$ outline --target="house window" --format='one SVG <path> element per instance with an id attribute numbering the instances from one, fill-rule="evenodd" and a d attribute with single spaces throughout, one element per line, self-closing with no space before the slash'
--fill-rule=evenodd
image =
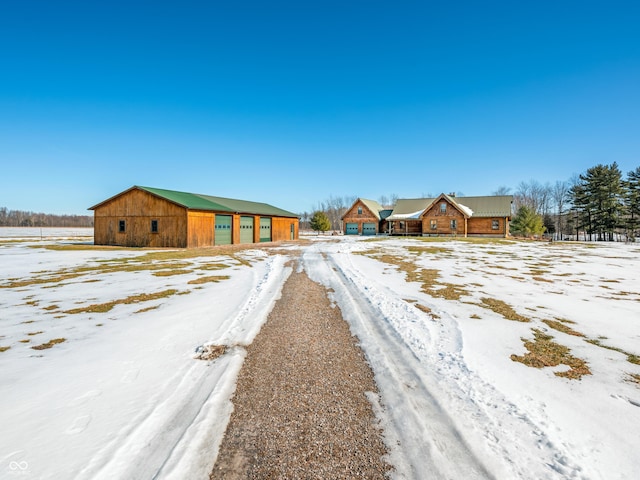
<path id="1" fill-rule="evenodd" d="M 440 205 L 440 211 L 442 214 L 446 214 L 446 202 L 442 202 Z"/>
<path id="2" fill-rule="evenodd" d="M 430 226 L 431 230 L 437 230 L 437 220 L 433 219 L 430 222 Z"/>
<path id="3" fill-rule="evenodd" d="M 158 233 L 158 220 L 151 220 L 151 233 Z"/>
<path id="4" fill-rule="evenodd" d="M 498 230 L 499 228 L 499 220 L 495 219 L 493 219 L 492 222 L 492 230 Z"/>
<path id="5" fill-rule="evenodd" d="M 363 212 L 362 207 L 358 207 L 358 211 L 357 209 L 358 215 L 362 215 Z"/>
<path id="6" fill-rule="evenodd" d="M 119 233 L 124 233 L 126 230 L 126 221 L 124 220 L 119 220 Z"/>
<path id="7" fill-rule="evenodd" d="M 457 220 L 455 219 L 450 220 L 451 230 L 456 230 L 457 228 Z"/>

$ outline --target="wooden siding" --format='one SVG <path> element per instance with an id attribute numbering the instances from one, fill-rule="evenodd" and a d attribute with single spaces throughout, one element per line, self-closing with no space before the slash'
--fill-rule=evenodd
<path id="1" fill-rule="evenodd" d="M 343 224 L 352 223 L 356 223 L 358 226 L 358 234 L 362 235 L 363 231 L 363 223 L 374 223 L 377 229 L 376 233 L 380 233 L 380 222 L 378 219 L 361 200 L 357 200 L 354 204 L 343 216 Z M 358 208 L 362 208 L 362 214 L 358 214 Z"/>
<path id="2" fill-rule="evenodd" d="M 109 245 L 143 247 L 187 247 L 187 210 L 170 202 L 140 190 L 133 190 L 96 208 L 94 212 L 94 244 L 99 245 Z M 158 233 L 151 233 L 151 220 L 158 220 Z M 125 232 L 119 232 L 119 223 L 123 219 L 125 223 Z"/>
<path id="3" fill-rule="evenodd" d="M 188 237 L 187 248 L 194 248 L 214 245 L 214 234 L 215 214 L 210 212 L 188 211 Z"/>
<path id="4" fill-rule="evenodd" d="M 193 248 L 211 246 L 215 245 L 215 212 L 195 210 L 189 210 L 141 189 L 131 189 L 95 207 L 94 212 L 94 244 L 99 245 L 109 245 L 139 247 L 162 247 Z M 291 225 L 294 224 L 294 239 L 299 239 L 299 218 L 267 217 L 272 219 L 271 231 L 272 241 L 291 240 Z M 240 214 L 233 214 L 232 237 L 233 244 L 240 244 Z M 254 242 L 260 243 L 260 215 L 246 215 L 254 217 Z M 125 221 L 125 232 L 119 232 L 120 221 Z M 152 221 L 157 222 L 157 232 L 152 232 Z"/>
<path id="5" fill-rule="evenodd" d="M 295 240 L 299 239 L 299 218 L 276 217 L 272 217 L 272 241 L 291 240 L 291 225 L 294 224 L 294 238 Z"/>

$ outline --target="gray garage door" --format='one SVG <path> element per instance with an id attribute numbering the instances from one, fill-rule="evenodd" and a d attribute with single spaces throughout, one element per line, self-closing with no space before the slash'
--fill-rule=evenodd
<path id="1" fill-rule="evenodd" d="M 270 242 L 272 238 L 271 235 L 271 218 L 267 218 L 261 217 L 260 220 L 260 242 Z"/>
<path id="2" fill-rule="evenodd" d="M 240 243 L 254 243 L 254 217 L 250 216 L 242 216 L 240 219 Z"/>
<path id="3" fill-rule="evenodd" d="M 215 245 L 227 245 L 232 243 L 232 216 L 228 215 L 215 215 Z"/>
<path id="4" fill-rule="evenodd" d="M 356 223 L 347 223 L 345 229 L 345 234 L 348 235 L 356 235 L 359 233 L 358 230 L 358 224 Z"/>
<path id="5" fill-rule="evenodd" d="M 377 230 L 376 225 L 375 223 L 363 223 L 363 235 L 375 235 L 377 234 Z"/>

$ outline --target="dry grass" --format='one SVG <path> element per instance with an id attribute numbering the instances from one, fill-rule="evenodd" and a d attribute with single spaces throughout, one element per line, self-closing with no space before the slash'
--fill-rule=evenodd
<path id="1" fill-rule="evenodd" d="M 44 333 L 43 331 L 38 331 L 34 332 L 30 332 L 26 334 L 29 336 L 33 336 L 38 335 Z"/>
<path id="2" fill-rule="evenodd" d="M 434 319 L 440 319 L 441 317 L 433 312 L 430 308 L 424 305 L 417 303 L 416 302 L 415 307 L 431 316 Z"/>
<path id="3" fill-rule="evenodd" d="M 190 281 L 187 283 L 194 285 L 214 282 L 215 283 L 225 280 L 229 280 L 230 276 L 222 275 L 218 275 L 220 276 L 210 276 L 200 277 Z"/>
<path id="4" fill-rule="evenodd" d="M 222 345 L 204 345 L 206 346 L 199 347 L 197 353 L 194 357 L 195 359 L 206 360 L 206 361 L 213 360 L 223 355 L 226 351 L 226 346 Z"/>
<path id="5" fill-rule="evenodd" d="M 404 256 L 387 254 L 375 249 L 361 252 L 358 254 L 368 256 L 377 260 L 394 266 L 406 274 L 406 280 L 410 282 L 417 282 L 422 284 L 421 290 L 425 293 L 437 298 L 443 298 L 449 300 L 458 300 L 464 295 L 470 294 L 466 289 L 461 286 L 453 284 L 438 281 L 439 273 L 438 269 L 426 269 L 418 267 L 413 261 L 407 260 Z"/>
<path id="6" fill-rule="evenodd" d="M 610 350 L 618 352 L 623 354 L 627 356 L 627 361 L 633 364 L 640 365 L 640 356 L 631 353 L 624 350 L 620 348 L 602 344 L 599 339 L 588 339 L 584 340 L 591 344 Z M 605 338 L 607 337 L 602 337 Z"/>
<path id="7" fill-rule="evenodd" d="M 154 276 L 162 277 L 188 274 L 193 272 L 193 270 L 185 269 L 173 269 L 171 270 L 161 270 L 153 273 Z"/>
<path id="8" fill-rule="evenodd" d="M 575 336 L 584 337 L 585 335 L 568 327 L 566 324 L 561 321 L 557 320 L 541 320 L 551 328 L 566 334 Z"/>
<path id="9" fill-rule="evenodd" d="M 12 347 L 10 346 L 0 346 L 0 352 L 4 352 L 10 349 Z"/>
<path id="10" fill-rule="evenodd" d="M 66 314 L 91 313 L 104 313 L 109 311 L 118 304 L 131 304 L 155 300 L 168 297 L 178 293 L 178 291 L 174 289 L 167 290 L 150 294 L 142 294 L 130 296 L 126 298 L 100 304 L 95 304 L 65 311 Z"/>
<path id="11" fill-rule="evenodd" d="M 438 246 L 422 247 L 410 246 L 406 248 L 410 252 L 419 255 L 423 253 L 433 255 L 439 254 L 443 254 L 447 255 L 451 253 L 451 249 L 444 247 Z"/>
<path id="12" fill-rule="evenodd" d="M 503 301 L 495 299 L 488 297 L 484 297 L 481 299 L 483 306 L 501 315 L 505 318 L 509 320 L 521 322 L 530 322 L 530 319 L 520 315 L 509 305 Z"/>
<path id="13" fill-rule="evenodd" d="M 554 281 L 540 276 L 535 276 L 534 275 L 533 280 L 541 282 L 554 283 Z"/>
<path id="14" fill-rule="evenodd" d="M 511 360 L 515 361 L 534 368 L 553 367 L 560 365 L 567 365 L 571 369 L 563 372 L 553 372 L 557 376 L 572 379 L 581 379 L 582 376 L 591 374 L 588 364 L 583 360 L 571 355 L 569 348 L 552 341 L 553 337 L 544 333 L 538 329 L 533 329 L 534 336 L 534 340 L 527 340 L 523 338 L 524 346 L 528 351 L 524 356 L 511 355 Z"/>
<path id="15" fill-rule="evenodd" d="M 156 306 L 152 306 L 141 309 L 134 312 L 135 314 L 142 313 L 149 311 L 154 310 L 159 308 L 159 305 L 154 305 Z M 102 324 L 98 324 L 98 326 L 102 326 Z"/>
<path id="16" fill-rule="evenodd" d="M 631 383 L 635 383 L 636 385 L 640 386 L 640 374 L 629 373 L 627 374 L 628 378 L 625 380 Z"/>
<path id="17" fill-rule="evenodd" d="M 40 345 L 30 347 L 33 349 L 36 350 L 42 350 L 52 348 L 54 345 L 65 342 L 67 340 L 64 338 L 57 338 L 50 340 L 50 341 Z"/>

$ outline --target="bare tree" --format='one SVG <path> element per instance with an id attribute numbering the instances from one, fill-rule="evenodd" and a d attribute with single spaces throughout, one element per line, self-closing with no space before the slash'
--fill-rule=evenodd
<path id="1" fill-rule="evenodd" d="M 514 194 L 514 204 L 517 211 L 523 205 L 531 209 L 536 213 L 542 214 L 543 216 L 549 214 L 550 204 L 550 197 L 551 187 L 549 184 L 543 185 L 539 182 L 535 180 L 531 180 L 527 182 L 520 182 Z"/>
<path id="2" fill-rule="evenodd" d="M 556 214 L 556 230 L 559 239 L 563 239 L 564 227 L 564 218 L 569 200 L 570 184 L 566 181 L 556 181 L 552 189 L 551 194 L 554 203 Z"/>
<path id="3" fill-rule="evenodd" d="M 510 195 L 511 191 L 511 187 L 503 186 L 499 186 L 496 190 L 492 192 L 492 196 L 493 195 L 497 196 Z"/>

